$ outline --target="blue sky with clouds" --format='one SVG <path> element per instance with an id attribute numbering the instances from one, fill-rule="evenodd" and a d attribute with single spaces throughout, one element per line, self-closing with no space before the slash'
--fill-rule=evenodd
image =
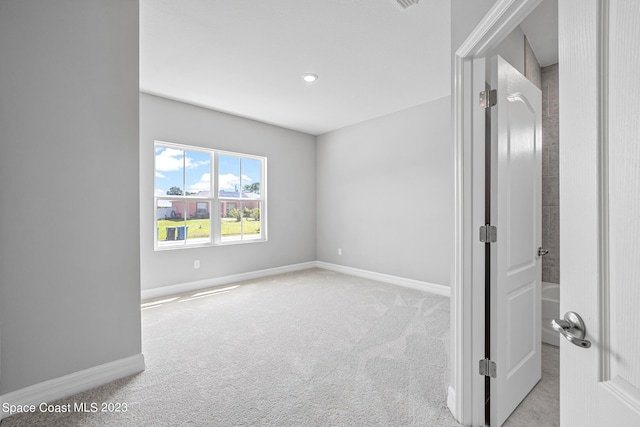
<path id="1" fill-rule="evenodd" d="M 212 157 L 210 153 L 191 150 L 183 150 L 170 147 L 156 146 L 155 153 L 155 187 L 156 195 L 165 195 L 170 188 L 175 186 L 190 193 L 197 193 L 201 191 L 210 191 L 211 183 L 211 163 Z M 219 155 L 219 171 L 218 175 L 219 189 L 225 191 L 234 191 L 252 183 L 260 182 L 260 161 L 256 159 L 243 158 Z"/>

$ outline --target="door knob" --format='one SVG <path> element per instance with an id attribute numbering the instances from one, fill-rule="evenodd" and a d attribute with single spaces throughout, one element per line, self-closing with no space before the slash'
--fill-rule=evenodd
<path id="1" fill-rule="evenodd" d="M 539 247 L 538 250 L 537 255 L 538 253 L 538 257 L 541 257 L 546 255 L 550 252 L 549 251 L 541 247 Z"/>
<path id="2" fill-rule="evenodd" d="M 551 324 L 552 328 L 559 333 L 570 342 L 575 345 L 584 348 L 589 348 L 592 343 L 588 340 L 584 340 L 586 333 L 586 329 L 583 321 L 577 313 L 569 311 L 565 314 L 564 319 L 552 319 Z"/>

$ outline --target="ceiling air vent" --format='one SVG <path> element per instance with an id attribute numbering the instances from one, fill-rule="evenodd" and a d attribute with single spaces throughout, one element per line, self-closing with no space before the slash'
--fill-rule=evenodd
<path id="1" fill-rule="evenodd" d="M 419 0 L 394 0 L 394 2 L 398 4 L 402 9 L 406 9 L 411 6 L 418 4 L 421 1 Z"/>

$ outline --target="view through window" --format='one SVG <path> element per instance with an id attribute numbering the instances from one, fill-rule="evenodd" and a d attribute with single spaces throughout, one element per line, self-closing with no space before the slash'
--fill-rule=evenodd
<path id="1" fill-rule="evenodd" d="M 266 196 L 265 176 L 266 157 L 256 156 L 162 142 L 155 142 L 155 206 L 156 222 L 155 245 L 156 249 L 180 248 L 180 247 L 266 240 L 265 218 Z"/>

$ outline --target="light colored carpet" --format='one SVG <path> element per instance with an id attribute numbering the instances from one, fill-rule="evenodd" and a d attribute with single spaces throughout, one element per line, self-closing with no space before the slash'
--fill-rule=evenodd
<path id="1" fill-rule="evenodd" d="M 1 427 L 26 426 L 166 426 L 189 425 L 216 426 L 458 426 L 446 407 L 447 367 L 449 343 L 449 298 L 319 269 L 313 269 L 240 283 L 236 288 L 192 298 L 197 292 L 181 295 L 179 299 L 142 309 L 143 347 L 147 368 L 144 372 L 65 399 L 58 403 L 91 402 L 119 402 L 128 404 L 126 413 L 19 414 L 5 419 Z"/>

